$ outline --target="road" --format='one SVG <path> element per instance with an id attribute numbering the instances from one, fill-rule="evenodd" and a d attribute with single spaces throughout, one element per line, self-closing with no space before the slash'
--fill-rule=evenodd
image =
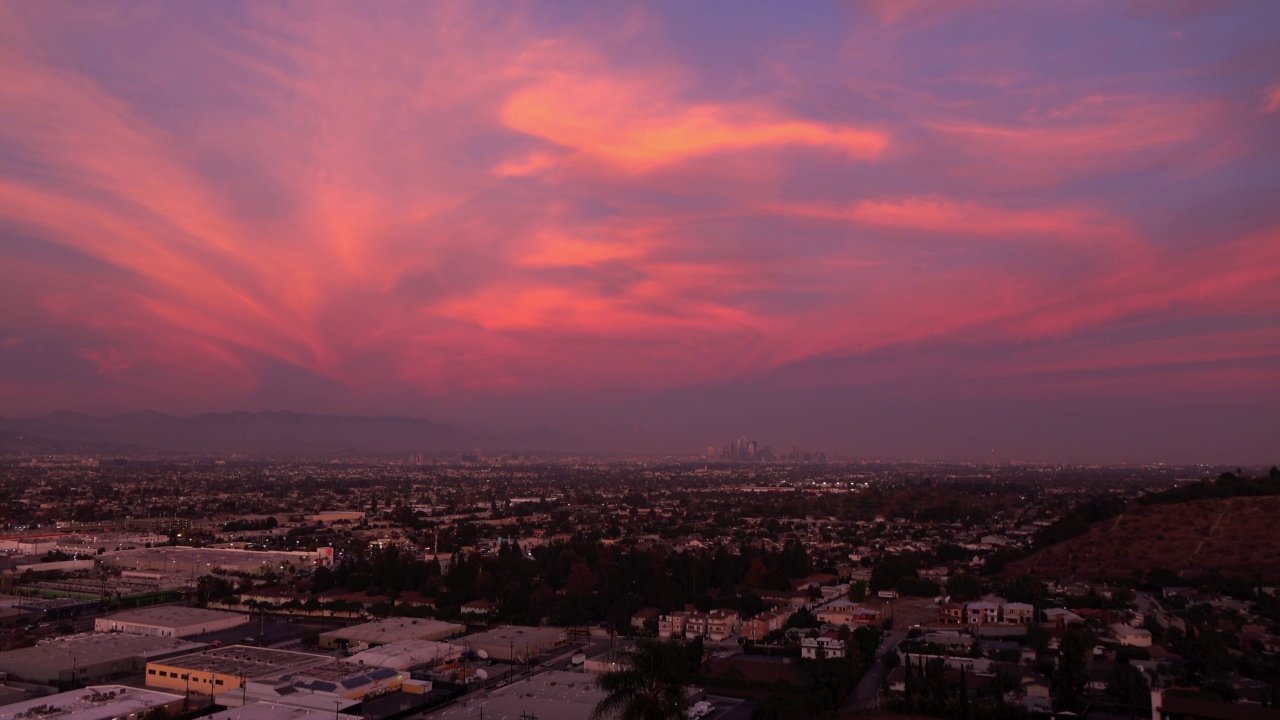
<path id="1" fill-rule="evenodd" d="M 886 674 L 886 669 L 880 658 L 884 654 L 897 647 L 907 636 L 907 629 L 891 631 L 877 651 L 876 661 L 859 682 L 854 691 L 846 700 L 840 712 L 847 712 L 860 709 L 868 709 L 876 706 L 882 681 Z"/>

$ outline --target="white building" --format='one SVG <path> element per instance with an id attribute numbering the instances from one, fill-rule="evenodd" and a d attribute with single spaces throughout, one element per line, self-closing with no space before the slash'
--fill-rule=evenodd
<path id="1" fill-rule="evenodd" d="M 169 606 L 159 606 L 121 612 L 95 620 L 95 632 L 112 632 L 163 637 L 186 637 L 230 629 L 248 624 L 250 618 L 246 615 L 225 611 Z"/>
<path id="2" fill-rule="evenodd" d="M 833 632 L 826 632 L 816 638 L 805 637 L 801 641 L 801 657 L 809 659 L 821 659 L 844 658 L 846 654 L 846 643 L 840 640 L 837 634 Z"/>
<path id="3" fill-rule="evenodd" d="M 399 670 L 413 669 L 445 663 L 460 658 L 465 650 L 465 645 L 423 640 L 406 640 L 391 643 L 360 652 L 348 658 L 349 662 L 361 665 L 387 667 Z"/>
<path id="4" fill-rule="evenodd" d="M 179 695 L 138 688 L 115 685 L 101 685 L 37 698 L 0 707 L 0 720 L 18 720 L 29 718 L 68 720 L 139 720 L 157 708 L 162 708 L 170 716 L 182 712 L 185 697 Z"/>
<path id="5" fill-rule="evenodd" d="M 1112 634 L 1121 645 L 1136 647 L 1150 647 L 1152 644 L 1152 637 L 1151 632 L 1143 628 L 1137 628 L 1122 624 L 1115 624 L 1110 627 Z"/>
<path id="6" fill-rule="evenodd" d="M 426 640 L 439 641 L 459 634 L 465 631 L 465 626 L 431 619 L 397 617 L 328 631 L 320 635 L 320 646 L 326 648 L 349 647 L 361 644 L 372 647 L 408 640 Z"/>
<path id="7" fill-rule="evenodd" d="M 228 709 L 209 716 L 209 720 L 360 720 L 360 716 L 343 713 L 335 714 L 333 710 L 299 707 L 270 702 L 256 702 L 240 707 Z"/>

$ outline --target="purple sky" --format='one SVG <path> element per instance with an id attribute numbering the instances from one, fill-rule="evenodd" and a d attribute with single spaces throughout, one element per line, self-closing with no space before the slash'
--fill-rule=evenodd
<path id="1" fill-rule="evenodd" d="M 411 415 L 487 429 L 546 425 L 613 449 L 693 451 L 739 436 L 865 457 L 1275 463 L 1280 444 L 1280 2 L 923 2 L 835 3 L 0 3 L 0 413 L 259 410 Z"/>

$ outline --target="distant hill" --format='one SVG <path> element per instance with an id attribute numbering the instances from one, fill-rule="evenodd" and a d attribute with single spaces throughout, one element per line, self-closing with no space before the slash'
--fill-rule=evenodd
<path id="1" fill-rule="evenodd" d="M 1280 496 L 1210 499 L 1172 504 L 1132 505 L 1122 514 L 1093 524 L 1081 535 L 1053 545 L 1008 565 L 1004 571 L 1006 577 L 1031 573 L 1040 578 L 1090 580 L 1102 577 L 1130 577 L 1134 570 L 1148 571 L 1154 568 L 1166 568 L 1191 577 L 1209 569 L 1251 580 L 1259 573 L 1271 585 L 1280 580 Z"/>
<path id="2" fill-rule="evenodd" d="M 572 450 L 572 440 L 545 428 L 502 434 L 470 430 L 416 418 L 327 416 L 287 412 L 245 412 L 217 413 L 180 417 L 149 411 L 105 417 L 61 411 L 37 418 L 0 418 L 0 435 L 8 448 L 28 446 L 37 452 L 83 452 L 91 448 L 144 448 L 161 452 L 261 456 L 327 456 L 349 454 L 382 454 L 484 450 L 489 451 Z"/>

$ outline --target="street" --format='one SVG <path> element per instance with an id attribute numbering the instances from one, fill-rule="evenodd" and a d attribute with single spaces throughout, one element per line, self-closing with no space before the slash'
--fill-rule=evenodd
<path id="1" fill-rule="evenodd" d="M 880 658 L 886 653 L 898 646 L 907 637 L 907 630 L 900 629 L 889 632 L 877 651 L 876 661 L 859 682 L 854 691 L 846 700 L 840 711 L 844 712 L 861 709 L 868 709 L 876 706 L 882 681 L 886 674 L 886 669 Z"/>

